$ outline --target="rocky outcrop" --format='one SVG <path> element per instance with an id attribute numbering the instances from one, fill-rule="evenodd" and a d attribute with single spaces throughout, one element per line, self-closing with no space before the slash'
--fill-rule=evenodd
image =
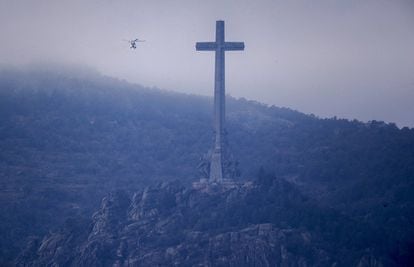
<path id="1" fill-rule="evenodd" d="M 265 188 L 258 186 L 241 187 L 209 194 L 199 191 L 185 188 L 179 183 L 161 183 L 134 194 L 130 200 L 124 192 L 111 193 L 103 199 L 100 210 L 93 215 L 92 221 L 88 225 L 83 222 L 68 223 L 62 231 L 50 234 L 41 241 L 33 241 L 17 260 L 17 265 L 40 266 L 299 266 L 341 266 L 337 253 L 332 253 L 321 235 L 300 226 L 288 225 L 284 222 L 288 217 L 282 209 L 290 208 L 294 209 L 295 203 L 304 199 L 283 181 L 276 181 Z M 380 267 L 380 260 L 371 256 L 361 255 L 350 261 L 359 266 L 368 266 L 371 262 Z M 253 213 L 255 205 L 257 210 L 265 208 L 263 212 L 279 214 L 279 218 L 255 218 L 250 215 L 265 216 L 262 212 Z"/>

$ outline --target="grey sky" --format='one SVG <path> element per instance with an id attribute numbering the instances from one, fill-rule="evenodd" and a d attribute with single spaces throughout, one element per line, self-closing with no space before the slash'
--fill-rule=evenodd
<path id="1" fill-rule="evenodd" d="M 226 86 L 228 94 L 279 106 L 284 106 L 325 117 L 337 116 L 353 119 L 370 120 L 374 119 L 396 122 L 400 126 L 408 125 L 414 127 L 414 12 L 414 0 L 353 0 L 253 1 L 233 0 L 193 1 L 153 0 L 149 1 L 81 0 L 0 0 L 0 64 L 24 65 L 36 62 L 63 62 L 87 64 L 98 69 L 102 73 L 145 85 L 195 94 L 213 95 L 213 81 L 214 56 L 212 52 L 195 52 L 195 41 L 214 41 L 215 20 L 222 19 L 226 21 L 226 40 L 231 41 L 245 41 L 246 47 L 245 52 L 226 52 Z M 121 39 L 137 37 L 147 40 L 135 50 L 130 50 L 128 44 Z"/>

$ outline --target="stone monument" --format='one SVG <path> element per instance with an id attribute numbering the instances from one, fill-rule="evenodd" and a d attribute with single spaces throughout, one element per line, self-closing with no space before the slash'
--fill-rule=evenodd
<path id="1" fill-rule="evenodd" d="M 225 177 L 233 172 L 225 169 L 227 168 L 231 168 L 232 163 L 230 163 L 226 150 L 225 113 L 225 51 L 233 51 L 244 50 L 244 42 L 226 42 L 225 40 L 224 21 L 216 21 L 216 38 L 215 42 L 196 42 L 196 51 L 215 51 L 215 74 L 214 97 L 214 142 L 213 147 L 205 160 L 207 162 L 206 167 L 207 171 L 205 172 L 208 176 L 203 179 L 198 183 L 194 183 L 195 187 L 202 184 L 230 184 L 235 182 L 231 181 L 233 177 Z"/>

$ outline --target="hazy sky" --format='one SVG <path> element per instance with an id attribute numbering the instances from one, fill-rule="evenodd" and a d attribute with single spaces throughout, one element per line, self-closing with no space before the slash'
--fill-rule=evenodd
<path id="1" fill-rule="evenodd" d="M 228 94 L 295 109 L 324 117 L 336 116 L 367 121 L 375 119 L 414 127 L 414 0 L 351 0 L 255 1 L 231 0 L 198 1 L 150 0 L 146 1 L 98 0 L 94 1 L 84 0 L 0 0 L 0 64 L 24 65 L 36 62 L 63 62 L 87 64 L 108 75 L 126 79 L 135 83 L 183 92 L 207 95 L 213 95 L 214 52 L 195 52 L 195 41 L 214 41 L 215 21 L 221 19 L 226 21 L 226 40 L 231 41 L 245 41 L 245 52 L 226 52 L 226 88 Z M 136 50 L 129 49 L 128 43 L 122 40 L 135 37 L 146 39 Z"/>

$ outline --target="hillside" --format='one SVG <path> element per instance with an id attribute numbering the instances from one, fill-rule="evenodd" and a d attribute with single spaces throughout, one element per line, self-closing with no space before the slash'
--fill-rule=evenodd
<path id="1" fill-rule="evenodd" d="M 209 149 L 212 138 L 211 121 L 212 102 L 210 98 L 187 95 L 146 88 L 93 73 L 84 74 L 74 71 L 24 71 L 9 70 L 0 72 L 0 206 L 2 211 L 0 215 L 0 262 L 8 264 L 20 253 L 32 236 L 43 236 L 51 230 L 60 229 L 68 218 L 88 221 L 104 196 L 110 191 L 123 190 L 128 197 L 159 181 L 179 180 L 186 187 L 199 178 L 197 168 L 200 158 Z M 330 209 L 385 236 L 388 257 L 407 262 L 414 249 L 414 130 L 380 122 L 365 123 L 340 119 L 321 119 L 284 108 L 271 107 L 255 102 L 227 97 L 227 125 L 229 145 L 240 166 L 241 180 L 256 180 L 260 168 L 287 182 L 305 197 L 317 203 L 318 209 Z M 292 222 L 286 221 L 283 229 L 290 227 Z"/>

